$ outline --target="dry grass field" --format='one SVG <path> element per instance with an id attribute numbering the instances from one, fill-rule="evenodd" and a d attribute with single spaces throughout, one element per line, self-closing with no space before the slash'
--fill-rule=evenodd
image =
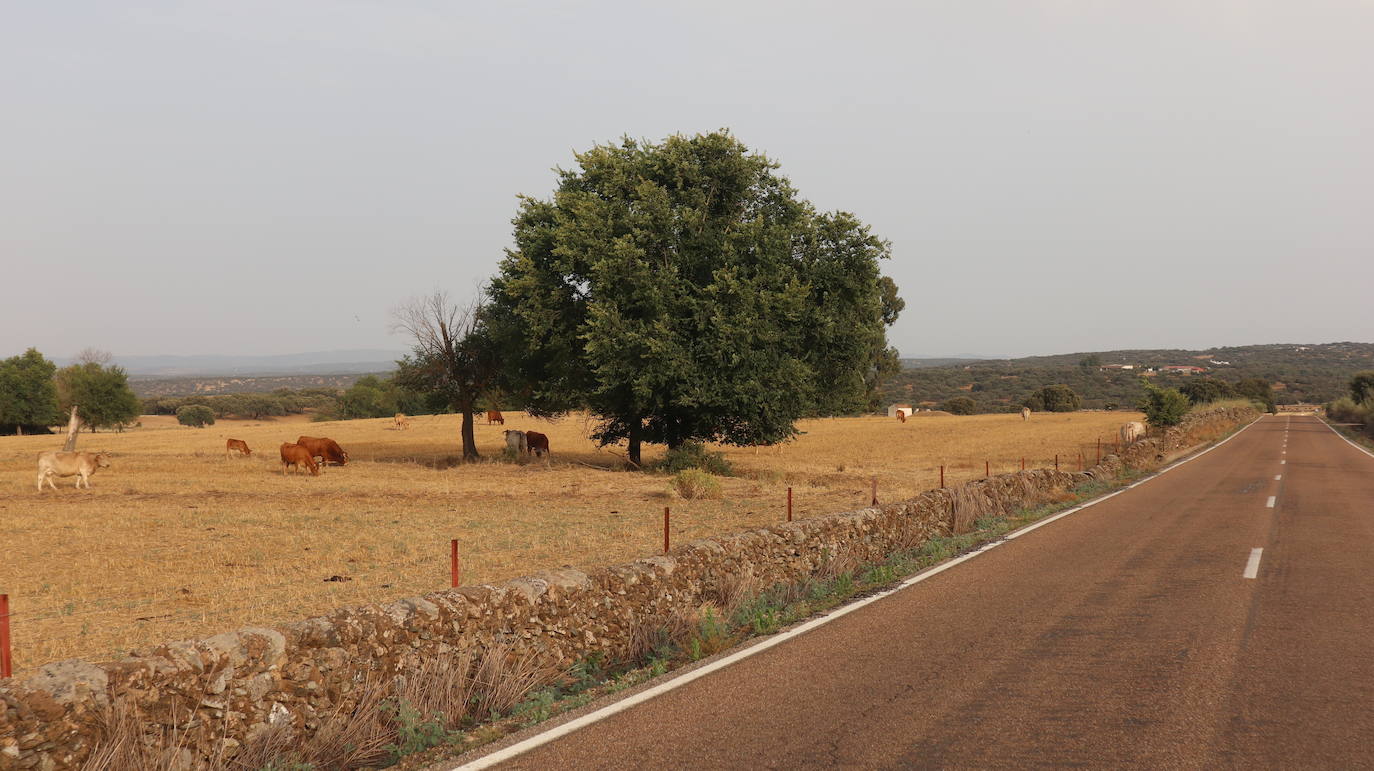
<path id="1" fill-rule="evenodd" d="M 483 463 L 459 465 L 458 416 L 416 416 L 409 431 L 394 430 L 389 419 L 310 424 L 301 418 L 217 424 L 204 430 L 181 427 L 171 418 L 145 417 L 141 427 L 121 434 L 82 434 L 79 449 L 112 451 L 112 466 L 92 476 L 92 490 L 74 490 L 72 478 L 58 480 L 58 491 L 35 491 L 36 453 L 61 446 L 58 436 L 0 437 L 0 591 L 11 595 L 16 672 L 68 657 L 102 658 L 133 647 L 321 614 L 334 607 L 395 599 L 449 586 L 448 540 L 460 539 L 465 583 L 487 582 L 563 565 L 591 568 L 651 554 L 661 547 L 662 507 L 671 505 L 673 543 L 783 520 L 786 487 L 793 486 L 797 518 L 866 506 L 872 478 L 878 478 L 880 500 L 897 500 L 937 486 L 940 463 L 950 483 L 982 475 L 987 460 L 995 473 L 1051 464 L 1058 452 L 1066 468 L 1076 468 L 1080 450 L 1091 464 L 1096 438 L 1110 442 L 1120 424 L 1141 415 L 1117 413 L 1036 414 L 1028 424 L 1015 415 L 916 417 L 903 424 L 884 418 L 817 419 L 800 423 L 803 436 L 779 449 L 724 449 L 737 474 L 722 480 L 724 496 L 717 500 L 682 500 L 670 492 L 668 475 L 619 471 L 619 456 L 596 448 L 581 417 L 547 422 L 508 412 L 506 427 L 548 433 L 552 460 L 503 460 L 503 426 L 476 426 Z M 281 475 L 276 447 L 302 434 L 332 437 L 351 453 L 351 463 L 318 476 Z M 243 439 L 255 450 L 252 458 L 225 458 L 225 438 Z M 657 458 L 662 448 L 646 449 L 646 462 Z"/>

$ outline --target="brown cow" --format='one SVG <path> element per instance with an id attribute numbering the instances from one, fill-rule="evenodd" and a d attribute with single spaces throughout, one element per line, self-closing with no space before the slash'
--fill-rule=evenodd
<path id="1" fill-rule="evenodd" d="M 907 419 L 907 415 L 905 410 L 899 409 L 896 412 L 896 416 L 900 423 L 905 423 Z"/>
<path id="2" fill-rule="evenodd" d="M 45 480 L 53 490 L 57 490 L 52 476 L 62 477 L 77 476 L 76 487 L 90 488 L 89 478 L 97 469 L 110 467 L 108 453 L 44 451 L 37 456 L 37 489 L 41 492 Z"/>
<path id="3" fill-rule="evenodd" d="M 287 473 L 288 466 L 300 470 L 308 469 L 312 475 L 318 476 L 320 472 L 309 449 L 296 444 L 288 443 L 283 443 L 280 448 L 280 453 L 283 476 Z"/>
<path id="4" fill-rule="evenodd" d="M 547 454 L 551 454 L 547 435 L 533 431 L 526 431 L 525 435 L 528 451 L 538 457 Z"/>
<path id="5" fill-rule="evenodd" d="M 502 414 L 499 410 L 487 410 L 487 417 L 488 425 L 496 423 L 504 425 L 504 418 Z"/>
<path id="6" fill-rule="evenodd" d="M 404 413 L 397 413 L 394 418 L 395 424 L 395 429 L 404 430 L 410 428 L 410 423 L 407 417 Z"/>
<path id="7" fill-rule="evenodd" d="M 311 451 L 312 456 L 320 458 L 321 465 L 333 464 L 342 466 L 348 463 L 348 453 L 341 448 L 335 440 L 325 437 L 321 438 L 305 436 L 300 436 L 295 443 Z"/>
<path id="8" fill-rule="evenodd" d="M 231 457 L 231 454 L 235 451 L 246 457 L 251 456 L 252 452 L 246 443 L 242 440 L 230 438 L 226 442 L 226 458 Z"/>

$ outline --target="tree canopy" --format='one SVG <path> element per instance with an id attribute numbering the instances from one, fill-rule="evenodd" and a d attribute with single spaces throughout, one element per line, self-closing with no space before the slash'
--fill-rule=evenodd
<path id="1" fill-rule="evenodd" d="M 747 445 L 773 443 L 792 437 L 796 420 L 806 414 L 855 413 L 876 404 L 878 379 L 899 366 L 884 333 L 904 306 L 893 283 L 879 273 L 879 260 L 889 257 L 889 245 L 850 213 L 817 213 L 763 155 L 754 153 L 727 132 L 671 137 L 658 144 L 627 140 L 576 154 L 577 168 L 561 171 L 552 199 L 522 198 L 514 222 L 514 242 L 490 287 L 492 331 L 506 360 L 509 393 L 535 414 L 553 415 L 584 406 L 600 419 L 594 435 L 603 445 L 628 439 L 630 460 L 638 465 L 643 441 L 676 447 L 691 440 Z"/>
<path id="2" fill-rule="evenodd" d="M 1355 373 L 1349 383 L 1350 398 L 1357 404 L 1369 402 L 1374 402 L 1374 370 L 1366 370 Z"/>
<path id="3" fill-rule="evenodd" d="M 1035 391 L 1025 400 L 1024 405 L 1035 411 L 1058 412 L 1064 412 L 1075 411 L 1081 408 L 1081 398 L 1069 386 L 1062 384 L 1056 384 L 1043 387 Z"/>
<path id="4" fill-rule="evenodd" d="M 11 433 L 17 430 L 28 430 L 43 429 L 61 420 L 58 410 L 56 386 L 52 380 L 57 367 L 36 349 L 30 348 L 23 354 L 0 361 L 0 432 Z"/>
<path id="5" fill-rule="evenodd" d="M 1178 424 L 1188 412 L 1191 406 L 1188 398 L 1180 390 L 1173 388 L 1161 388 L 1142 378 L 1141 384 L 1146 394 L 1138 406 L 1145 413 L 1147 422 L 1152 426 L 1165 427 Z"/>
<path id="6" fill-rule="evenodd" d="M 81 422 L 93 429 L 121 426 L 134 420 L 139 416 L 141 403 L 129 387 L 125 371 L 117 365 L 105 364 L 98 360 L 89 360 L 57 370 L 55 379 L 60 409 L 65 412 L 76 404 Z"/>

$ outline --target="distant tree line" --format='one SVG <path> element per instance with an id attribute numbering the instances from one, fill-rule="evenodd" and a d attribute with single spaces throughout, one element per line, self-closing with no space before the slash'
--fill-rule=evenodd
<path id="1" fill-rule="evenodd" d="M 1182 388 L 1202 378 L 1237 389 L 1237 398 L 1254 398 L 1266 404 L 1325 403 L 1344 394 L 1350 371 L 1374 367 L 1374 343 L 1334 343 L 1305 346 L 1271 345 L 1216 349 L 1209 354 L 1178 350 L 1118 351 L 1038 357 L 996 361 L 960 362 L 952 366 L 908 368 L 885 380 L 882 389 L 884 402 L 938 405 L 959 395 L 974 399 L 977 412 L 1016 411 L 1030 394 L 1047 385 L 1064 384 L 1080 396 L 1086 409 L 1136 405 L 1145 395 L 1140 378 L 1143 367 L 1197 363 L 1210 369 L 1206 374 L 1188 375 L 1158 372 L 1150 379 L 1161 388 Z M 1132 364 L 1135 370 L 1101 369 L 1109 364 Z M 1260 380 L 1269 385 L 1267 398 L 1252 384 Z"/>
<path id="2" fill-rule="evenodd" d="M 254 393 L 234 394 L 196 395 L 178 397 L 151 397 L 143 399 L 141 405 L 143 414 L 156 415 L 177 415 L 180 408 L 197 405 L 210 409 L 216 419 L 234 418 L 252 419 L 299 414 L 311 411 L 324 412 L 334 409 L 340 397 L 338 389 L 309 388 L 305 389 L 278 389 L 272 393 L 258 394 Z"/>

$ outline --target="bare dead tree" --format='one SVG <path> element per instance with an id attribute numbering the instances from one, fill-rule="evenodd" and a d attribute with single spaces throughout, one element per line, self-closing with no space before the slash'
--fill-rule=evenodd
<path id="1" fill-rule="evenodd" d="M 78 406 L 74 404 L 71 408 L 68 424 L 66 440 L 62 451 L 69 452 L 75 451 L 79 430 L 81 425 L 81 421 L 78 415 Z"/>
<path id="2" fill-rule="evenodd" d="M 113 356 L 110 352 L 91 347 L 87 347 L 77 354 L 75 361 L 78 364 L 85 364 L 92 363 L 103 367 L 109 364 L 113 361 Z"/>
<path id="3" fill-rule="evenodd" d="M 413 354 L 400 362 L 396 378 L 404 386 L 413 390 L 439 393 L 451 407 L 462 414 L 461 439 L 464 459 L 470 461 L 479 458 L 474 439 L 474 413 L 478 400 L 496 385 L 500 370 L 500 362 L 484 323 L 485 308 L 477 298 L 463 305 L 453 302 L 446 292 L 438 291 L 423 297 L 415 298 L 393 311 L 392 332 L 409 335 L 413 341 Z"/>

